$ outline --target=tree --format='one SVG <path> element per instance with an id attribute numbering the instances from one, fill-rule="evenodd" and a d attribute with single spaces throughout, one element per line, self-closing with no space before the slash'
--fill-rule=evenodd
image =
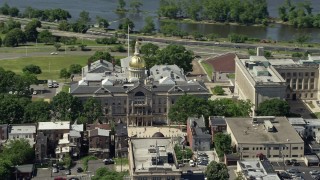
<path id="1" fill-rule="evenodd" d="M 295 39 L 297 43 L 299 43 L 301 47 L 302 47 L 304 43 L 309 41 L 311 38 L 309 35 L 305 34 L 300 34 L 295 38 L 297 39 Z"/>
<path id="2" fill-rule="evenodd" d="M 96 50 L 95 54 L 90 57 L 89 56 L 88 62 L 93 62 L 97 60 L 105 60 L 111 62 L 111 61 L 113 58 L 110 54 L 109 52 L 97 51 Z"/>
<path id="3" fill-rule="evenodd" d="M 36 65 L 31 64 L 26 66 L 21 70 L 25 73 L 38 74 L 39 74 L 43 73 L 42 72 L 40 67 Z"/>
<path id="4" fill-rule="evenodd" d="M 40 42 L 42 42 L 46 44 L 54 42 L 54 37 L 50 31 L 48 30 L 44 30 L 42 31 L 38 34 L 38 38 Z"/>
<path id="5" fill-rule="evenodd" d="M 71 64 L 69 67 L 69 73 L 72 74 L 80 74 L 82 71 L 82 66 L 79 64 Z"/>
<path id="6" fill-rule="evenodd" d="M 0 97 L 0 123 L 3 124 L 13 124 L 15 123 L 20 124 L 22 121 L 24 112 L 24 108 L 27 104 L 24 98 L 18 98 L 17 96 L 13 96 L 8 94 L 1 94 Z"/>
<path id="7" fill-rule="evenodd" d="M 62 31 L 69 31 L 70 29 L 70 24 L 67 22 L 69 21 L 63 20 L 61 21 L 60 21 L 58 25 L 58 29 Z"/>
<path id="8" fill-rule="evenodd" d="M 204 99 L 196 97 L 192 95 L 184 95 L 178 98 L 178 99 L 172 106 L 169 110 L 169 115 L 168 113 L 169 118 L 172 122 L 176 122 L 185 124 L 188 117 L 190 117 L 194 116 L 198 117 L 202 115 L 207 116 L 208 114 L 208 108 L 207 110 L 208 105 L 207 101 Z"/>
<path id="9" fill-rule="evenodd" d="M 109 26 L 110 25 L 108 21 L 105 19 L 99 16 L 96 17 L 97 23 L 99 26 L 99 28 L 102 28 L 107 29 Z"/>
<path id="10" fill-rule="evenodd" d="M 184 159 L 191 159 L 193 155 L 193 153 L 191 149 L 187 148 L 184 147 L 184 145 L 182 149 L 181 146 L 177 144 L 175 144 L 174 149 L 176 156 L 178 161 L 180 161 Z"/>
<path id="11" fill-rule="evenodd" d="M 19 9 L 15 7 L 13 7 L 9 9 L 9 15 L 12 17 L 17 17 L 19 14 Z"/>
<path id="12" fill-rule="evenodd" d="M 147 34 L 152 34 L 153 32 L 154 30 L 155 32 L 155 25 L 153 21 L 153 18 L 150 16 L 149 16 L 145 18 L 145 25 L 141 30 L 142 33 Z"/>
<path id="13" fill-rule="evenodd" d="M 132 12 L 139 13 L 141 11 L 140 8 L 143 4 L 142 3 L 140 0 L 132 0 L 130 3 L 130 5 Z"/>
<path id="14" fill-rule="evenodd" d="M 225 98 L 221 98 L 223 99 L 210 100 L 208 101 L 209 105 L 208 110 L 209 108 L 210 112 L 209 114 L 212 116 L 217 116 L 236 117 L 248 117 L 251 112 L 252 103 L 250 103 L 250 101 L 241 100 L 237 100 Z"/>
<path id="15" fill-rule="evenodd" d="M 11 30 L 6 34 L 6 35 L 4 39 L 4 40 L 3 44 L 8 47 L 14 47 L 19 46 L 20 43 L 25 43 L 26 41 L 26 37 L 24 33 L 21 29 L 16 28 Z"/>
<path id="16" fill-rule="evenodd" d="M 191 65 L 193 58 L 193 52 L 192 52 L 188 50 L 183 46 L 181 45 L 177 45 L 171 44 L 161 50 L 159 50 L 156 57 L 157 57 L 157 64 L 167 64 L 171 65 L 175 64 L 181 68 L 183 68 L 184 71 L 189 72 L 187 71 L 192 71 L 192 63 Z"/>
<path id="17" fill-rule="evenodd" d="M 230 42 L 235 43 L 243 43 L 248 39 L 247 36 L 239 34 L 232 33 L 228 35 L 228 37 L 230 41 Z"/>
<path id="18" fill-rule="evenodd" d="M 64 166 L 68 169 L 70 169 L 72 165 L 72 160 L 69 154 L 67 153 L 63 158 L 63 162 Z"/>
<path id="19" fill-rule="evenodd" d="M 88 122 L 86 122 L 90 124 L 92 123 L 96 120 L 101 116 L 103 115 L 102 111 L 102 107 L 99 101 L 98 100 L 91 97 L 88 99 L 87 99 L 83 106 L 83 111 L 84 115 L 87 119 Z"/>
<path id="20" fill-rule="evenodd" d="M 2 45 L 2 38 L 0 36 L 0 48 Z"/>
<path id="21" fill-rule="evenodd" d="M 42 101 L 36 101 L 28 104 L 25 108 L 24 115 L 24 119 L 23 123 L 30 123 L 41 122 L 50 121 L 50 106 L 48 102 Z"/>
<path id="22" fill-rule="evenodd" d="M 125 11 L 126 11 L 125 8 L 126 4 L 125 0 L 118 0 L 118 4 L 117 11 L 121 12 L 122 10 L 122 12 Z"/>
<path id="23" fill-rule="evenodd" d="M 221 163 L 217 163 L 216 161 L 211 161 L 209 165 L 207 167 L 205 172 L 205 176 L 206 176 L 208 180 L 228 180 L 229 178 L 228 170 L 225 164 Z"/>
<path id="24" fill-rule="evenodd" d="M 34 151 L 32 147 L 30 145 L 28 140 L 24 139 L 20 139 L 18 140 L 11 140 L 6 144 L 7 145 L 2 147 L 2 152 L 0 156 L 1 157 L 5 157 L 14 165 L 19 165 L 33 162 L 34 156 Z"/>
<path id="25" fill-rule="evenodd" d="M 84 11 L 80 12 L 78 22 L 83 23 L 81 24 L 86 24 L 90 22 L 91 20 L 90 15 L 89 17 L 89 12 L 82 10 Z"/>
<path id="26" fill-rule="evenodd" d="M 120 24 L 119 24 L 118 28 L 123 31 L 126 32 L 127 32 L 129 26 L 129 31 L 132 32 L 135 26 L 133 22 L 128 18 L 125 18 L 123 22 Z"/>
<path id="27" fill-rule="evenodd" d="M 56 48 L 56 52 L 57 50 L 58 52 L 61 47 L 61 44 L 59 43 L 54 43 L 54 47 Z"/>
<path id="28" fill-rule="evenodd" d="M 52 104 L 52 109 L 54 112 L 56 118 L 60 120 L 75 120 L 78 116 L 79 118 L 80 113 L 82 110 L 82 106 L 81 101 L 76 97 L 74 97 L 70 94 L 62 91 L 53 97 Z"/>
<path id="29" fill-rule="evenodd" d="M 219 157 L 221 158 L 225 155 L 223 154 L 227 154 L 231 152 L 231 139 L 230 135 L 221 133 L 217 133 L 216 135 L 215 133 L 214 139 L 214 143 L 216 151 Z"/>
<path id="30" fill-rule="evenodd" d="M 27 41 L 36 41 L 37 38 L 39 33 L 36 29 L 41 27 L 41 22 L 38 20 L 34 19 L 28 23 L 27 24 L 24 29 L 24 30 L 26 37 Z"/>
<path id="31" fill-rule="evenodd" d="M 217 95 L 224 95 L 225 92 L 221 86 L 215 86 L 213 89 L 214 93 Z"/>
<path id="32" fill-rule="evenodd" d="M 60 78 L 64 78 L 65 80 L 69 78 L 70 78 L 71 75 L 69 71 L 65 68 L 64 68 L 60 70 Z"/>
<path id="33" fill-rule="evenodd" d="M 4 3 L 4 4 L 0 9 L 0 14 L 7 15 L 9 15 L 10 6 L 6 3 Z"/>
<path id="34" fill-rule="evenodd" d="M 148 69 L 152 67 L 152 66 L 156 64 L 157 59 L 156 58 L 157 51 L 159 50 L 159 46 L 156 45 L 151 43 L 147 43 L 142 45 L 140 50 L 143 55 L 143 57 L 145 60 L 146 64 L 146 68 Z"/>
<path id="35" fill-rule="evenodd" d="M 259 104 L 257 109 L 256 111 L 257 115 L 262 116 L 286 116 L 290 114 L 290 107 L 287 101 L 279 99 L 271 99 L 269 100 L 263 101 L 263 102 Z"/>

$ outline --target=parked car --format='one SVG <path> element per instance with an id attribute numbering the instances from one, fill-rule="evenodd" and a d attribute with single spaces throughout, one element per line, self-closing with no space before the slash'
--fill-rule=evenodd
<path id="1" fill-rule="evenodd" d="M 60 165 L 59 167 L 58 165 L 58 169 L 61 170 L 65 170 L 65 167 Z"/>
<path id="2" fill-rule="evenodd" d="M 296 166 L 300 166 L 300 163 L 299 162 L 295 162 L 291 165 Z"/>
<path id="3" fill-rule="evenodd" d="M 310 175 L 320 175 L 320 171 L 318 170 L 312 170 L 308 173 L 310 173 Z"/>
<path id="4" fill-rule="evenodd" d="M 187 174 L 193 174 L 193 171 L 191 170 L 187 170 Z"/>
<path id="5" fill-rule="evenodd" d="M 55 52 L 52 52 L 49 54 L 53 55 L 57 55 L 59 53 Z"/>
<path id="6" fill-rule="evenodd" d="M 73 177 L 69 178 L 69 180 L 78 180 L 80 179 L 76 177 Z"/>
<path id="7" fill-rule="evenodd" d="M 112 159 L 104 159 L 103 161 L 105 165 L 112 164 L 114 164 L 114 160 Z"/>
<path id="8" fill-rule="evenodd" d="M 286 160 L 285 163 L 285 165 L 289 166 L 287 165 L 292 165 L 291 161 L 290 160 Z"/>
<path id="9" fill-rule="evenodd" d="M 52 169 L 53 174 L 54 173 L 58 173 L 59 172 L 58 168 L 54 167 Z"/>
<path id="10" fill-rule="evenodd" d="M 78 166 L 77 171 L 79 173 L 83 172 L 83 170 L 80 166 L 79 168 Z"/>
<path id="11" fill-rule="evenodd" d="M 66 169 L 65 171 L 65 175 L 70 175 L 71 173 L 70 169 Z"/>
<path id="12" fill-rule="evenodd" d="M 195 166 L 195 162 L 192 160 L 190 160 L 189 163 L 190 167 L 194 167 Z"/>
<path id="13" fill-rule="evenodd" d="M 54 180 L 66 180 L 66 178 L 62 177 L 55 177 Z"/>
<path id="14" fill-rule="evenodd" d="M 37 91 L 33 91 L 33 93 L 31 94 L 36 95 L 37 93 Z"/>
<path id="15" fill-rule="evenodd" d="M 279 173 L 279 176 L 283 179 L 291 179 L 291 177 L 288 173 L 284 172 L 280 172 L 282 173 Z"/>

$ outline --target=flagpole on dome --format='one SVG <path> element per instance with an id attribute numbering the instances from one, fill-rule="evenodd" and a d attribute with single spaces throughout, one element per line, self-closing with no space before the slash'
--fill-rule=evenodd
<path id="1" fill-rule="evenodd" d="M 128 50 L 127 48 L 128 54 L 128 58 L 130 55 L 130 37 L 129 32 L 130 34 L 130 28 L 128 24 Z"/>

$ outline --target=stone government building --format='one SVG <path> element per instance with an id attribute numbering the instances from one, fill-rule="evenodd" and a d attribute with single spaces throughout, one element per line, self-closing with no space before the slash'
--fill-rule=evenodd
<path id="1" fill-rule="evenodd" d="M 106 121 L 115 120 L 120 120 L 127 123 L 130 126 L 151 126 L 154 124 L 170 124 L 168 113 L 171 105 L 175 103 L 179 97 L 185 94 L 191 94 L 203 98 L 207 98 L 211 95 L 203 82 L 192 80 L 188 80 L 183 70 L 176 65 L 155 65 L 147 71 L 144 59 L 139 55 L 139 44 L 137 41 L 134 55 L 121 60 L 121 67 L 115 65 L 107 61 L 99 60 L 89 64 L 82 69 L 82 79 L 78 82 L 71 85 L 70 89 L 70 93 L 84 101 L 91 96 L 98 99 L 101 103 Z"/>

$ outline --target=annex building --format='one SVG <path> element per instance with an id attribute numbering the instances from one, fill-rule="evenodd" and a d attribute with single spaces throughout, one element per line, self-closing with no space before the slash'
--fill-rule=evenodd
<path id="1" fill-rule="evenodd" d="M 192 80 L 188 80 L 183 69 L 180 68 L 176 65 L 156 65 L 146 70 L 146 63 L 139 53 L 139 43 L 136 43 L 134 56 L 121 59 L 121 67 L 115 65 L 109 62 L 102 60 L 90 63 L 82 69 L 82 79 L 78 82 L 71 85 L 70 89 L 70 93 L 84 101 L 90 97 L 98 99 L 102 104 L 104 115 L 107 121 L 112 120 L 120 120 L 127 123 L 130 126 L 151 126 L 154 124 L 169 124 L 168 113 L 169 109 L 177 100 L 181 96 L 185 94 L 191 94 L 203 98 L 207 98 L 211 95 L 203 82 Z"/>
<path id="2" fill-rule="evenodd" d="M 286 117 L 262 116 L 258 116 L 250 118 L 226 118 L 227 128 L 227 133 L 231 135 L 232 145 L 240 154 L 240 159 L 256 159 L 260 153 L 269 159 L 273 159 L 278 160 L 283 158 L 287 159 L 294 158 L 303 158 L 304 154 L 304 142 L 303 140 L 289 122 Z"/>
<path id="3" fill-rule="evenodd" d="M 298 99 L 307 100 L 316 100 L 320 98 L 319 89 L 319 70 L 320 56 L 308 56 L 308 60 L 278 59 L 266 59 L 260 49 L 258 49 L 257 56 L 251 56 L 248 58 L 240 58 L 236 55 L 235 61 L 236 65 L 235 80 L 235 92 L 239 97 L 241 99 L 248 99 L 254 104 L 254 111 L 260 103 L 266 100 L 274 98 L 285 99 L 290 99 L 294 100 Z"/>

